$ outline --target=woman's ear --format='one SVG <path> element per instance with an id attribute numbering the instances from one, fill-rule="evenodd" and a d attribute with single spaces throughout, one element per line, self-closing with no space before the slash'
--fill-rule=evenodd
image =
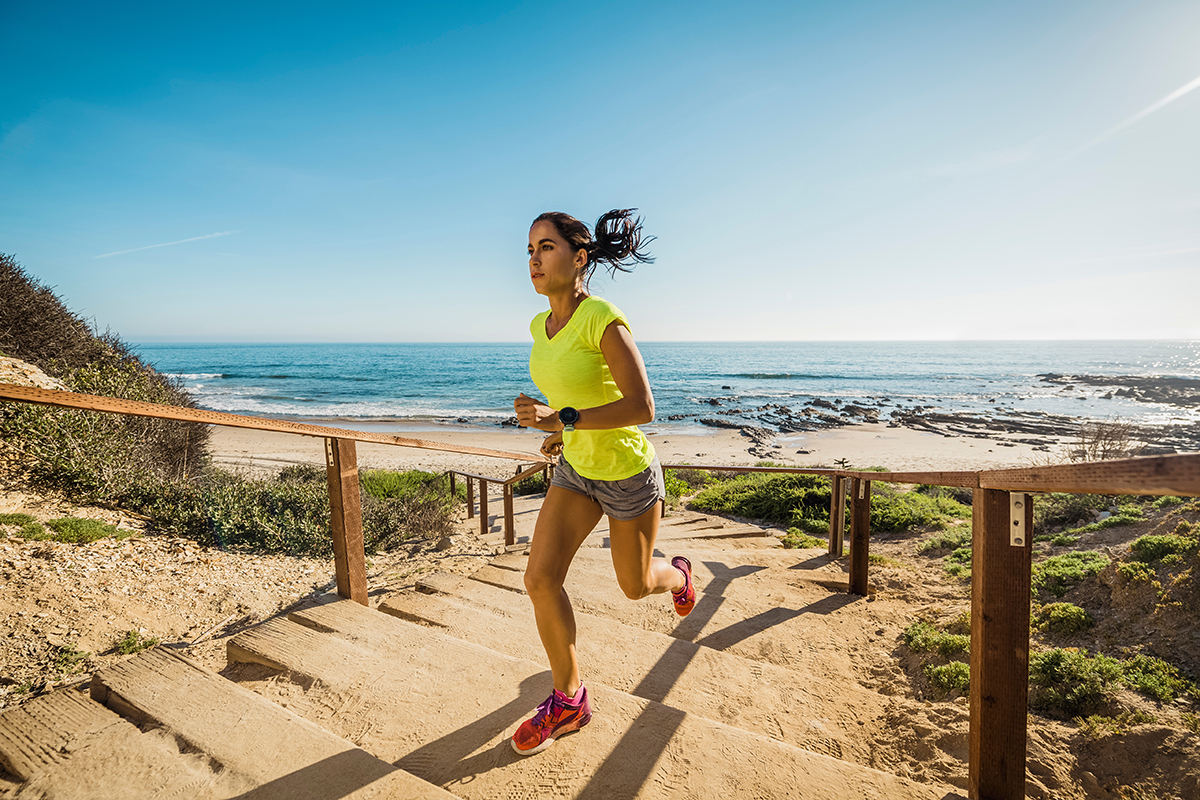
<path id="1" fill-rule="evenodd" d="M 581 269 L 585 268 L 588 262 L 588 258 L 587 249 L 581 248 L 576 251 L 574 263 L 577 269 Z"/>

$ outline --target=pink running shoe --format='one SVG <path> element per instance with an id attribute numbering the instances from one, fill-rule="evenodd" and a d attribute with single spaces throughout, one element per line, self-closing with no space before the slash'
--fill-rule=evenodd
<path id="1" fill-rule="evenodd" d="M 553 744 L 555 739 L 564 734 L 578 730 L 590 722 L 592 714 L 586 687 L 582 686 L 576 694 L 577 700 L 567 697 L 563 692 L 556 690 L 538 708 L 534 716 L 522 723 L 511 739 L 513 749 L 520 755 L 527 756 L 541 752 Z"/>
<path id="2" fill-rule="evenodd" d="M 682 617 L 689 615 L 695 606 L 696 600 L 696 595 L 692 579 L 690 561 L 682 556 L 677 556 L 671 559 L 671 564 L 683 574 L 685 579 L 685 586 L 677 592 L 672 592 L 672 597 L 675 609 L 678 615 Z"/>

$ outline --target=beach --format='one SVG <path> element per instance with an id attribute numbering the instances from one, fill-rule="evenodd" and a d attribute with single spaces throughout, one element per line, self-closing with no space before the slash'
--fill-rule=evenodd
<path id="1" fill-rule="evenodd" d="M 702 433 L 683 433 L 668 430 L 648 433 L 662 463 L 746 466 L 765 460 L 796 466 L 831 466 L 842 458 L 852 467 L 882 467 L 892 470 L 981 470 L 1044 463 L 1056 454 L 1056 448 L 1011 441 L 1011 437 L 949 436 L 879 423 L 865 423 L 826 430 L 778 436 L 772 440 L 757 441 L 734 429 L 717 429 Z M 213 427 L 210 448 L 214 461 L 224 468 L 269 475 L 290 464 L 324 464 L 323 442 L 318 438 L 237 428 Z M 414 469 L 437 472 L 451 469 L 498 477 L 511 475 L 520 461 L 361 442 L 356 445 L 361 468 Z M 451 446 L 486 448 L 528 455 L 527 464 L 538 460 L 538 447 L 546 434 L 534 430 L 446 426 L 432 430 L 429 425 L 411 426 L 389 423 L 369 426 L 372 432 L 393 434 Z M 339 427 L 338 422 L 305 421 Z"/>

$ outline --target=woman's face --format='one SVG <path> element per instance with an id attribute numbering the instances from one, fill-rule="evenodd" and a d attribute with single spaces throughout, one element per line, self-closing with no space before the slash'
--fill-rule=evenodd
<path id="1" fill-rule="evenodd" d="M 576 291 L 582 276 L 582 270 L 587 261 L 586 252 L 581 249 L 573 251 L 570 245 L 559 233 L 553 223 L 543 219 L 530 228 L 528 245 L 530 276 L 535 289 L 539 294 L 548 295 Z"/>

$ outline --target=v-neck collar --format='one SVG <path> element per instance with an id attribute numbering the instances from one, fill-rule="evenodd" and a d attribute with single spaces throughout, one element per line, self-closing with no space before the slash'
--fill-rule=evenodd
<path id="1" fill-rule="evenodd" d="M 549 333 L 547 326 L 550 317 L 553 313 L 553 309 L 548 313 L 543 323 L 543 331 L 548 342 L 552 342 L 564 333 L 574 322 L 578 316 L 583 304 L 592 298 L 590 295 L 581 301 L 565 324 L 552 336 Z"/>

